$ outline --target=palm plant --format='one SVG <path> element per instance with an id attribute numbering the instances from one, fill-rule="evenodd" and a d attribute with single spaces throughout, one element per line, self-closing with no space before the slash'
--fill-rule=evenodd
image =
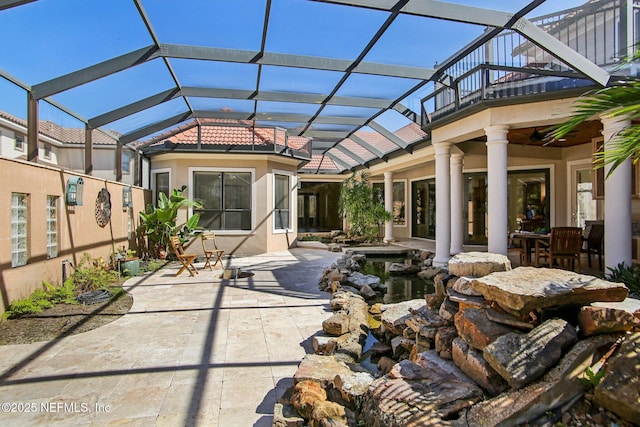
<path id="1" fill-rule="evenodd" d="M 588 92 L 579 98 L 575 103 L 575 109 L 572 117 L 560 125 L 553 127 L 549 136 L 554 139 L 560 139 L 582 123 L 594 116 L 601 115 L 633 121 L 640 118 L 640 81 L 632 79 L 625 79 L 614 83 L 610 86 L 600 89 Z M 594 153 L 594 166 L 598 168 L 611 165 L 609 175 L 621 164 L 628 159 L 632 159 L 633 163 L 637 162 L 640 157 L 640 126 L 632 125 L 615 134 L 609 147 L 605 150 Z M 638 51 L 627 62 L 631 62 L 640 59 L 640 51 Z"/>
<path id="2" fill-rule="evenodd" d="M 198 213 L 193 214 L 184 224 L 177 225 L 178 211 L 182 208 L 191 207 L 202 208 L 201 203 L 187 199 L 182 194 L 185 190 L 187 186 L 183 186 L 179 189 L 173 189 L 171 194 L 168 198 L 164 193 L 159 193 L 157 206 L 148 205 L 145 212 L 140 212 L 141 221 L 145 233 L 149 240 L 149 245 L 152 255 L 158 256 L 162 251 L 166 253 L 169 243 L 170 237 L 177 234 L 180 238 L 181 242 L 184 243 L 197 227 L 200 217 Z"/>

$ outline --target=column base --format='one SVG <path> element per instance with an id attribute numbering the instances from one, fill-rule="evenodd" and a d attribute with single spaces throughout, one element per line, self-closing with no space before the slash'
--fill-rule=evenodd
<path id="1" fill-rule="evenodd" d="M 448 267 L 448 263 L 450 259 L 451 258 L 447 258 L 445 259 L 436 257 L 436 258 L 433 259 L 432 266 L 435 267 Z"/>

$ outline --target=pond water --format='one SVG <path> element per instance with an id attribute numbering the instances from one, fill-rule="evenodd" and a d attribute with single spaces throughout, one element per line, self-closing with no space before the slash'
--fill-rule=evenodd
<path id="1" fill-rule="evenodd" d="M 381 301 L 374 301 L 387 304 L 392 303 L 396 303 L 413 299 L 419 299 L 423 298 L 425 294 L 434 293 L 434 286 L 433 281 L 428 281 L 418 277 L 416 275 L 404 276 L 391 275 L 388 270 L 392 263 L 415 264 L 419 264 L 421 260 L 416 260 L 405 256 L 397 257 L 367 255 L 366 263 L 360 273 L 374 275 L 380 278 L 382 283 L 386 284 L 387 290 Z"/>

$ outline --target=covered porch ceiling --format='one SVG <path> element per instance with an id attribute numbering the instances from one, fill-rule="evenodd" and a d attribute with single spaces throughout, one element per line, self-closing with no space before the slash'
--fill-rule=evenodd
<path id="1" fill-rule="evenodd" d="M 609 74 L 555 38 L 530 20 L 535 16 L 558 12 L 589 1 L 545 0 L 484 1 L 378 0 L 237 0 L 231 1 L 111 0 L 107 2 L 88 2 L 84 0 L 0 0 L 0 25 L 8 35 L 0 49 L 0 77 L 26 90 L 30 99 L 43 101 L 75 117 L 90 129 L 101 129 L 118 132 L 120 144 L 143 142 L 174 127 L 198 119 L 229 119 L 256 126 L 277 126 L 286 130 L 288 134 L 313 138 L 313 153 L 330 158 L 344 171 L 399 150 L 411 151 L 412 147 L 429 137 L 422 129 L 422 99 L 450 78 L 446 70 L 505 31 L 513 32 L 559 60 L 568 70 L 599 85 L 607 85 Z M 17 106 L 0 104 L 0 109 L 11 109 L 10 113 L 27 118 L 26 98 Z"/>

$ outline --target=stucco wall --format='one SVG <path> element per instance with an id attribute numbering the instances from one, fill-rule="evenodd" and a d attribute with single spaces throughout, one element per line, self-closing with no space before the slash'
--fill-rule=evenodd
<path id="1" fill-rule="evenodd" d="M 292 232 L 274 231 L 273 220 L 273 172 L 286 172 L 294 176 L 297 169 L 298 161 L 291 159 L 260 155 L 240 155 L 198 154 L 165 154 L 154 156 L 151 161 L 151 173 L 158 169 L 170 169 L 170 188 L 179 188 L 183 185 L 187 186 L 186 195 L 193 199 L 190 187 L 190 168 L 217 168 L 225 170 L 250 170 L 254 172 L 252 217 L 252 231 L 216 231 L 216 239 L 219 246 L 228 255 L 246 256 L 287 249 L 294 246 L 297 234 L 297 225 L 295 177 L 291 178 L 292 222 Z M 203 253 L 200 240 L 196 239 L 188 245 L 190 252 Z M 183 221 L 192 213 L 183 209 L 178 220 Z"/>
<path id="2" fill-rule="evenodd" d="M 73 174 L 59 169 L 18 160 L 0 159 L 0 206 L 6 207 L 0 211 L 0 224 L 5 224 L 0 229 L 0 290 L 2 297 L 0 304 L 1 313 L 11 300 L 27 296 L 45 280 L 54 283 L 60 283 L 62 278 L 62 260 L 69 260 L 76 266 L 85 252 L 94 257 L 108 257 L 115 246 L 135 246 L 135 241 L 129 241 L 128 228 L 128 211 L 122 208 L 122 192 L 123 184 L 99 179 L 90 176 Z M 11 267 L 12 250 L 11 227 L 11 199 L 14 192 L 28 194 L 28 260 L 25 266 Z M 47 259 L 46 240 L 46 202 L 49 195 L 58 197 L 58 257 Z M 98 225 L 95 218 L 95 205 L 98 192 L 105 187 L 109 190 L 112 206 L 110 222 L 103 228 Z M 83 206 L 66 206 L 65 201 L 66 181 L 72 176 L 82 176 L 84 181 Z M 137 212 L 144 209 L 146 201 L 150 200 L 150 193 L 145 189 L 133 187 L 132 227 L 134 231 L 138 223 Z"/>

